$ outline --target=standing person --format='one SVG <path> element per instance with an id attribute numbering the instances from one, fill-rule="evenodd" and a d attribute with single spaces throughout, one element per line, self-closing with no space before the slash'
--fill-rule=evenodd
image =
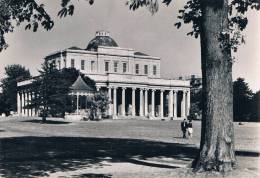
<path id="1" fill-rule="evenodd" d="M 189 123 L 187 125 L 188 137 L 191 138 L 192 138 L 193 129 L 192 126 L 192 120 L 189 120 Z"/>
<path id="2" fill-rule="evenodd" d="M 181 129 L 183 133 L 183 138 L 186 138 L 186 134 L 187 124 L 188 124 L 186 120 L 186 117 L 181 123 Z"/>

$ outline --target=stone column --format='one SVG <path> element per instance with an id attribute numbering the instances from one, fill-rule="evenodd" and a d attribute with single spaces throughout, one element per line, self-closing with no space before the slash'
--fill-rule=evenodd
<path id="1" fill-rule="evenodd" d="M 144 115 L 143 110 L 143 89 L 140 88 L 140 102 L 139 115 L 142 116 Z"/>
<path id="2" fill-rule="evenodd" d="M 35 108 L 32 108 L 32 116 L 35 116 L 36 114 Z M 34 99 L 35 99 L 35 93 L 34 92 L 30 93 L 32 94 L 31 98 Z"/>
<path id="3" fill-rule="evenodd" d="M 27 107 L 28 101 L 28 93 L 26 91 L 25 96 L 25 106 Z M 26 107 L 25 112 L 25 116 L 28 116 L 29 112 L 28 114 L 28 110 Z"/>
<path id="4" fill-rule="evenodd" d="M 170 90 L 169 95 L 169 106 L 168 104 L 169 110 L 169 117 L 172 118 L 173 118 L 173 90 Z"/>
<path id="5" fill-rule="evenodd" d="M 28 100 L 27 104 L 30 104 L 31 102 L 31 92 L 28 92 Z M 31 116 L 32 116 L 32 109 L 28 109 L 28 115 Z"/>
<path id="6" fill-rule="evenodd" d="M 122 116 L 125 116 L 125 92 L 126 88 L 122 88 Z"/>
<path id="7" fill-rule="evenodd" d="M 96 87 L 97 91 L 100 91 L 100 87 L 98 86 Z"/>
<path id="8" fill-rule="evenodd" d="M 135 106 L 136 108 L 135 103 L 135 92 L 136 88 L 132 88 L 132 116 L 135 116 L 136 114 L 136 113 Z"/>
<path id="9" fill-rule="evenodd" d="M 151 114 L 153 118 L 155 115 L 155 91 L 153 88 L 152 92 L 152 96 L 151 109 Z"/>
<path id="10" fill-rule="evenodd" d="M 187 91 L 187 117 L 190 113 L 190 91 L 191 90 Z"/>
<path id="11" fill-rule="evenodd" d="M 146 118 L 148 115 L 148 89 L 145 89 L 145 100 L 144 107 L 145 107 L 144 114 Z"/>
<path id="12" fill-rule="evenodd" d="M 178 91 L 174 90 L 173 93 L 174 91 L 173 95 L 174 93 L 174 99 L 173 97 L 174 101 L 174 117 L 177 118 L 177 95 Z"/>
<path id="13" fill-rule="evenodd" d="M 163 119 L 164 115 L 164 110 L 163 99 L 163 95 L 164 91 L 162 90 L 161 89 L 160 96 L 160 115 Z"/>
<path id="14" fill-rule="evenodd" d="M 182 93 L 183 91 L 182 95 L 183 93 L 182 97 L 183 96 L 181 104 L 181 117 L 184 118 L 185 116 L 185 110 L 186 112 L 185 105 L 185 99 L 186 101 L 185 96 L 186 94 L 184 93 L 186 93 L 183 89 Z"/>
<path id="15" fill-rule="evenodd" d="M 112 115 L 112 102 L 111 104 L 112 98 L 111 96 L 112 92 L 111 94 L 111 89 L 112 88 L 108 87 L 108 91 L 109 105 L 108 114 L 110 118 Z"/>
<path id="16" fill-rule="evenodd" d="M 17 114 L 20 115 L 21 113 L 21 104 L 20 95 L 18 91 L 17 92 Z"/>
<path id="17" fill-rule="evenodd" d="M 25 100 L 24 102 L 25 96 L 23 92 L 21 92 L 21 113 L 23 117 L 25 114 L 24 106 L 25 104 Z"/>
<path id="18" fill-rule="evenodd" d="M 113 112 L 113 116 L 116 117 L 117 115 L 117 89 L 115 86 L 113 89 L 113 108 L 114 108 Z"/>

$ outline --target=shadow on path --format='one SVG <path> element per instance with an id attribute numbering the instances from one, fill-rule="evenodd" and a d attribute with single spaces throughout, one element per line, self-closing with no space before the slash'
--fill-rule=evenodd
<path id="1" fill-rule="evenodd" d="M 15 178 L 15 177 L 20 178 L 24 177 L 28 178 L 44 176 L 48 176 L 50 173 L 54 173 L 58 171 L 64 172 L 77 170 L 81 168 L 91 168 L 96 169 L 109 165 L 105 165 L 104 161 L 119 163 L 121 162 L 125 162 L 153 167 L 168 168 L 177 168 L 177 167 L 158 164 L 144 162 L 138 160 L 147 160 L 153 158 L 172 158 L 179 161 L 185 161 L 188 163 L 195 157 L 199 150 L 191 145 L 174 143 L 169 143 L 143 140 L 133 139 L 103 138 L 89 138 L 67 137 L 16 137 L 14 138 L 4 138 L 0 139 L 0 177 Z M 237 156 L 258 155 L 253 152 L 238 151 Z M 85 177 L 111 177 L 111 175 L 95 174 L 85 174 Z"/>

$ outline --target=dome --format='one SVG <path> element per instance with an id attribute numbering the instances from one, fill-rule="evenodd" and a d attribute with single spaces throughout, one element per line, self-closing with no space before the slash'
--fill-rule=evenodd
<path id="1" fill-rule="evenodd" d="M 105 31 L 97 31 L 96 33 L 96 37 L 90 41 L 86 49 L 86 50 L 93 51 L 97 51 L 98 46 L 103 46 L 114 47 L 118 47 L 117 43 L 110 37 L 109 32 Z"/>

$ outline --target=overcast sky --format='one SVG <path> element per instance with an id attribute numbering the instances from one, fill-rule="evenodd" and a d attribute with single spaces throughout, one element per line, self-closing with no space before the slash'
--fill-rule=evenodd
<path id="1" fill-rule="evenodd" d="M 10 46 L 0 54 L 0 77 L 3 77 L 5 66 L 11 64 L 20 64 L 30 69 L 32 75 L 37 75 L 44 56 L 52 52 L 74 46 L 85 48 L 90 40 L 95 36 L 95 32 L 99 30 L 109 30 L 112 38 L 117 42 L 120 47 L 130 48 L 161 58 L 161 76 L 171 78 L 183 75 L 201 75 L 200 60 L 200 50 L 199 41 L 185 34 L 191 30 L 190 25 L 185 25 L 179 30 L 174 27 L 174 23 L 177 21 L 176 17 L 176 13 L 182 6 L 184 0 L 177 0 L 168 7 L 161 5 L 158 13 L 151 15 L 145 8 L 132 12 L 125 4 L 126 0 L 95 0 L 94 6 L 90 6 L 83 0 L 79 1 L 75 1 L 75 12 L 73 16 L 62 19 L 57 18 L 57 13 L 60 8 L 60 0 L 52 0 L 45 3 L 46 9 L 55 21 L 55 27 L 49 32 L 40 29 L 35 34 L 31 31 L 25 31 L 23 26 L 16 28 L 14 32 L 6 35 L 6 40 Z M 260 89 L 260 56 L 257 51 L 260 47 L 260 12 L 249 12 L 249 24 L 246 30 L 246 45 L 241 46 L 238 53 L 236 54 L 237 58 L 233 68 L 233 78 L 242 77 L 247 81 L 254 92 Z"/>

